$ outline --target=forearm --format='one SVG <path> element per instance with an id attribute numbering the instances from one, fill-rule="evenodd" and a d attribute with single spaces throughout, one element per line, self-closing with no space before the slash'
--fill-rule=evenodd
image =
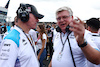
<path id="1" fill-rule="evenodd" d="M 38 55 L 40 57 L 44 49 L 44 47 L 42 47 Z"/>
<path id="2" fill-rule="evenodd" d="M 40 57 L 44 49 L 45 41 L 44 39 L 42 42 L 42 47 L 38 55 Z"/>
<path id="3" fill-rule="evenodd" d="M 89 45 L 84 46 L 86 47 L 81 48 L 86 58 L 91 62 L 95 64 L 100 64 L 100 52 L 97 50 L 93 48 L 88 44 Z"/>
<path id="4" fill-rule="evenodd" d="M 48 66 L 48 67 L 52 67 L 52 60 L 51 60 Z"/>

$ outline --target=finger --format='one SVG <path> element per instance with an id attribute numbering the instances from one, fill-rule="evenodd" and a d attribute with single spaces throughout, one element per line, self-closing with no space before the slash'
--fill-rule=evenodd
<path id="1" fill-rule="evenodd" d="M 81 24 L 82 23 L 83 24 L 85 22 L 83 21 L 78 17 L 77 17 Z"/>
<path id="2" fill-rule="evenodd" d="M 72 20 L 74 21 L 69 24 L 73 27 L 78 27 L 80 25 L 78 21 L 74 20 Z"/>
<path id="3" fill-rule="evenodd" d="M 78 21 L 78 17 L 76 16 L 75 15 L 74 20 Z"/>
<path id="4" fill-rule="evenodd" d="M 79 22 L 75 20 L 71 21 L 74 23 L 72 24 L 79 24 Z"/>

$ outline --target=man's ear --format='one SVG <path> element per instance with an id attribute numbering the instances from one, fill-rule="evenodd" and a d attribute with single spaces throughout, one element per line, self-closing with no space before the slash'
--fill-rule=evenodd
<path id="1" fill-rule="evenodd" d="M 87 28 L 90 32 L 91 30 L 90 26 L 89 25 Z"/>

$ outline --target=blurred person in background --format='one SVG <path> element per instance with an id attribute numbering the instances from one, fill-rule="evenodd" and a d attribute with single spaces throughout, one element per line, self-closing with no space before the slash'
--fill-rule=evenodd
<path id="1" fill-rule="evenodd" d="M 3 36 L 3 40 L 7 34 L 12 30 L 15 28 L 13 27 L 17 25 L 17 16 L 15 16 L 14 21 L 10 22 L 12 23 L 12 26 L 9 31 L 6 31 Z"/>
<path id="2" fill-rule="evenodd" d="M 99 19 L 95 18 L 90 18 L 90 19 L 86 21 L 87 27 L 87 28 L 91 33 L 90 34 L 92 37 L 93 38 L 92 41 L 94 41 L 94 42 L 99 49 L 100 51 L 100 35 L 98 33 L 99 27 L 99 23 L 100 23 Z M 92 63 L 88 61 L 87 60 L 88 67 L 100 67 L 100 65 L 97 65 Z"/>
<path id="3" fill-rule="evenodd" d="M 2 34 L 2 23 L 0 21 L 0 34 Z"/>
<path id="4" fill-rule="evenodd" d="M 7 32 L 9 32 L 11 27 L 9 24 L 9 22 L 7 26 L 6 25 L 7 29 Z"/>
<path id="5" fill-rule="evenodd" d="M 5 33 L 7 31 L 6 24 L 5 22 L 3 27 L 2 25 L 2 32 Z"/>
<path id="6" fill-rule="evenodd" d="M 38 59 L 40 63 L 40 67 L 43 67 L 43 61 L 46 57 L 46 52 L 47 54 L 46 49 L 46 47 L 47 37 L 45 29 L 46 28 L 42 25 L 37 25 L 37 31 L 39 32 L 38 35 L 37 41 L 36 45 L 37 45 L 39 50 L 37 51 L 38 57 Z"/>
<path id="7" fill-rule="evenodd" d="M 2 33 L 2 27 L 1 29 L 2 24 L 0 22 L 0 46 L 2 41 L 3 36 Z"/>
<path id="8" fill-rule="evenodd" d="M 36 46 L 37 40 L 37 34 L 35 30 L 34 29 L 30 29 L 29 33 L 32 37 L 32 38 L 35 43 Z"/>
<path id="9" fill-rule="evenodd" d="M 14 27 L 15 25 L 16 27 L 18 20 L 16 15 L 13 22 L 12 21 L 12 26 L 10 30 L 12 30 Z"/>
<path id="10" fill-rule="evenodd" d="M 49 29 L 54 30 L 56 28 L 56 24 L 57 23 L 53 22 L 51 28 Z"/>
<path id="11" fill-rule="evenodd" d="M 47 49 L 47 60 L 48 60 L 49 55 L 51 59 L 52 58 L 53 52 L 53 41 L 52 43 L 53 35 L 53 31 L 51 30 L 51 26 L 47 25 L 46 27 L 47 39 L 48 40 L 47 43 L 46 47 Z"/>

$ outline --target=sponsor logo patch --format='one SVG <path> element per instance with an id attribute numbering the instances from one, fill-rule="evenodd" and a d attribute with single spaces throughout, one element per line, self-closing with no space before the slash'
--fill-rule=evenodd
<path id="1" fill-rule="evenodd" d="M 10 46 L 12 44 L 4 44 L 4 46 Z"/>

